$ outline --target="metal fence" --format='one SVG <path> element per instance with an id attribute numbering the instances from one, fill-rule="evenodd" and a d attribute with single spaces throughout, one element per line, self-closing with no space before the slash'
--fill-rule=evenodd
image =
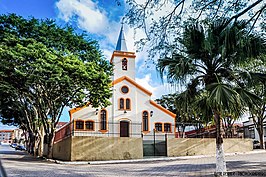
<path id="1" fill-rule="evenodd" d="M 122 126 L 121 122 L 125 122 L 127 121 L 122 121 L 114 123 L 112 122 L 107 122 L 106 121 L 105 126 L 102 126 L 103 122 L 94 122 L 93 120 L 93 123 L 86 124 L 85 120 L 83 125 L 82 125 L 80 120 L 76 121 L 72 121 L 67 124 L 58 130 L 55 134 L 55 140 L 53 141 L 57 142 L 65 138 L 72 136 L 89 136 L 110 137 L 121 137 L 123 134 L 123 137 L 141 137 L 142 135 L 142 130 L 141 132 L 142 125 L 141 123 L 137 123 L 129 122 L 128 120 L 128 124 L 126 126 Z"/>

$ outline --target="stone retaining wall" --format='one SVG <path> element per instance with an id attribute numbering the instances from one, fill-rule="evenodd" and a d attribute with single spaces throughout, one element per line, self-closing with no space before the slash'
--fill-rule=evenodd
<path id="1" fill-rule="evenodd" d="M 215 155 L 216 151 L 216 147 L 215 138 L 202 138 L 204 139 L 196 138 L 184 138 L 186 139 L 180 138 L 172 138 L 167 140 L 167 153 L 168 157 L 183 156 L 190 155 L 188 156 L 197 155 Z M 239 139 L 233 138 L 231 139 L 222 139 L 224 140 L 224 144 L 223 145 L 225 153 L 245 152 L 254 150 L 253 149 L 252 139 Z"/>
<path id="2" fill-rule="evenodd" d="M 134 159 L 138 159 L 143 158 L 143 151 L 142 138 L 120 137 L 101 137 L 79 136 L 73 136 L 75 137 L 70 137 L 56 143 L 54 146 L 53 154 L 55 159 L 70 161 L 88 161 L 107 160 L 111 160 Z"/>

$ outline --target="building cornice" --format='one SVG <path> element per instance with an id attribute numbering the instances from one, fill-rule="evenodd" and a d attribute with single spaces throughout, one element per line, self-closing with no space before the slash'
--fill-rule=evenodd
<path id="1" fill-rule="evenodd" d="M 113 58 L 116 56 L 127 58 L 135 58 L 136 57 L 135 52 L 130 52 L 118 51 L 114 51 L 110 60 L 110 64 L 111 63 L 113 62 Z"/>

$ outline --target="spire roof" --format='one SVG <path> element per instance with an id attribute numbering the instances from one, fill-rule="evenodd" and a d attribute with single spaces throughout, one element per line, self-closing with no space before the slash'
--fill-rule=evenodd
<path id="1" fill-rule="evenodd" d="M 126 40 L 125 39 L 123 28 L 123 24 L 122 24 L 120 32 L 117 43 L 116 47 L 116 51 L 122 51 L 127 52 Z"/>

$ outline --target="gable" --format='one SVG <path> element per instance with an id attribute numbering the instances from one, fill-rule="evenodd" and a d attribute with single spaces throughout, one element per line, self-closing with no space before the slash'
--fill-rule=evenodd
<path id="1" fill-rule="evenodd" d="M 170 111 L 159 105 L 154 101 L 150 100 L 150 104 L 157 108 L 165 113 L 169 115 L 173 118 L 177 117 L 176 116 L 176 114 L 175 114 Z"/>
<path id="2" fill-rule="evenodd" d="M 143 87 L 138 84 L 133 80 L 126 76 L 122 76 L 124 77 L 121 77 L 117 79 L 112 82 L 112 85 L 115 85 L 125 80 L 127 81 L 133 85 L 146 94 L 150 96 L 152 95 L 152 93 Z"/>

